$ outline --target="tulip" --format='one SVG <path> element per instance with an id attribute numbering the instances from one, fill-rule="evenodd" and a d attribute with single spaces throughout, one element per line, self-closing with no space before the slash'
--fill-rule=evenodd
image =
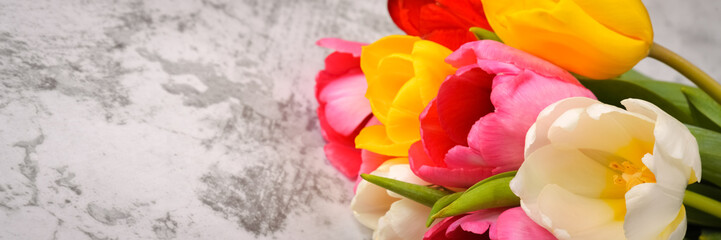
<path id="1" fill-rule="evenodd" d="M 351 208 L 356 219 L 362 224 L 369 228 L 374 230 L 373 239 L 377 240 L 406 239 L 420 239 L 426 230 L 425 227 L 425 221 L 430 213 L 430 208 L 421 204 L 405 198 L 390 191 L 363 180 L 361 180 L 356 189 L 356 193 L 351 202 Z M 370 174 L 374 175 L 389 178 L 420 185 L 426 185 L 430 184 L 415 176 L 409 168 L 406 158 L 394 158 L 386 161 L 377 169 Z"/>
<path id="2" fill-rule="evenodd" d="M 392 19 L 398 27 L 409 35 L 416 36 L 438 43 L 450 49 L 454 50 L 464 43 L 477 40 L 475 36 L 468 29 L 472 27 L 480 27 L 490 31 L 491 28 L 484 15 L 482 4 L 478 1 L 466 0 L 388 0 L 388 10 Z"/>
<path id="3" fill-rule="evenodd" d="M 502 208 L 486 209 L 477 211 L 467 214 L 446 218 L 429 229 L 424 236 L 423 240 L 450 240 L 479 239 L 502 240 L 528 239 L 543 240 L 555 240 L 556 238 L 549 232 L 528 218 L 519 206 L 514 208 Z"/>
<path id="4" fill-rule="evenodd" d="M 436 43 L 415 37 L 394 35 L 383 38 L 363 48 L 361 56 L 361 68 L 366 77 L 368 85 L 366 96 L 370 102 L 372 113 L 382 124 L 363 128 L 355 140 L 356 147 L 383 155 L 403 157 L 408 155 L 409 146 L 420 139 L 419 129 L 420 125 L 418 117 L 425 107 L 436 95 L 441 82 L 449 75 L 453 73 L 456 69 L 443 61 L 452 51 Z"/>
<path id="5" fill-rule="evenodd" d="M 325 61 L 325 69 L 319 72 L 316 78 L 315 96 L 319 104 L 317 111 L 323 137 L 328 143 L 324 146 L 324 151 L 329 162 L 344 175 L 352 179 L 358 175 L 361 164 L 361 150 L 355 149 L 354 140 L 362 127 L 366 126 L 371 114 L 370 105 L 364 96 L 367 85 L 365 78 L 360 68 L 360 58 L 362 43 L 353 42 L 330 38 L 318 40 L 317 45 L 337 50 L 327 57 Z"/>
<path id="6" fill-rule="evenodd" d="M 528 131 L 525 148 L 525 161 L 510 184 L 511 189 L 521 200 L 521 205 L 529 217 L 561 239 L 682 239 L 686 229 L 686 213 L 682 202 L 686 185 L 701 180 L 701 165 L 697 142 L 684 125 L 651 103 L 642 100 L 628 99 L 621 102 L 627 110 L 585 98 L 568 98 L 549 106 L 540 113 L 536 122 Z"/>
<path id="7" fill-rule="evenodd" d="M 495 33 L 507 44 L 547 60 L 563 68 L 587 77 L 598 79 L 612 78 L 629 70 L 648 54 L 653 40 L 653 32 L 649 16 L 641 0 L 566 0 L 554 1 L 548 0 L 528 1 L 482 0 L 486 16 Z"/>
<path id="8" fill-rule="evenodd" d="M 438 185 L 454 187 L 468 187 L 485 178 L 506 171 L 516 170 L 523 161 L 523 150 L 525 134 L 543 108 L 561 99 L 576 96 L 594 97 L 592 93 L 581 85 L 574 77 L 564 70 L 543 60 L 495 41 L 485 40 L 465 44 L 445 60 L 459 69 L 441 85 L 436 99 L 432 101 L 420 117 L 421 142 L 413 145 L 410 150 L 410 164 L 415 173 L 424 180 Z"/>

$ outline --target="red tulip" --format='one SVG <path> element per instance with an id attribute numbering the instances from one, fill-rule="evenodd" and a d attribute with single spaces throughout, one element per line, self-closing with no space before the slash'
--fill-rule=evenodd
<path id="1" fill-rule="evenodd" d="M 469 32 L 469 28 L 474 27 L 480 27 L 488 30 L 492 30 L 484 14 L 483 8 L 480 0 L 473 1 L 467 0 L 388 0 L 388 9 L 391 17 L 397 26 L 409 35 L 418 36 L 424 39 L 436 42 L 452 50 L 456 49 L 464 43 L 476 40 L 475 36 Z"/>

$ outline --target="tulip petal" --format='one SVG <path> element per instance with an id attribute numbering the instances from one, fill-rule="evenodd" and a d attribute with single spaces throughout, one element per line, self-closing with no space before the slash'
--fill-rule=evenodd
<path id="1" fill-rule="evenodd" d="M 666 181 L 673 181 L 678 175 L 668 171 L 684 171 L 685 178 L 692 182 L 701 181 L 701 164 L 697 141 L 684 125 L 651 103 L 642 100 L 634 99 L 628 99 L 621 102 L 630 112 L 641 114 L 655 120 L 655 126 L 653 131 L 656 141 L 653 152 L 654 156 L 663 156 L 664 161 L 654 162 L 644 162 L 656 176 L 657 182 L 670 187 L 672 183 Z M 681 187 L 677 185 L 674 187 Z"/>
<path id="2" fill-rule="evenodd" d="M 669 189 L 658 184 L 649 183 L 640 184 L 630 189 L 626 194 L 626 201 L 627 213 L 625 219 L 624 227 L 627 239 L 667 239 L 670 234 L 679 227 L 681 220 L 678 220 L 681 212 L 684 212 L 682 216 L 684 222 L 685 221 L 685 211 L 682 210 L 682 202 L 685 188 L 679 189 Z"/>
<path id="3" fill-rule="evenodd" d="M 452 53 L 452 51 L 436 43 L 429 41 L 419 41 L 415 43 L 412 53 L 413 61 L 413 65 L 415 76 L 414 80 L 418 82 L 418 87 L 422 106 L 426 106 L 431 100 L 435 98 L 438 93 L 441 83 L 445 80 L 447 76 L 452 75 L 457 69 L 445 63 L 444 59 Z"/>
<path id="4" fill-rule="evenodd" d="M 626 111 L 616 107 L 598 102 L 583 109 L 571 110 L 558 117 L 552 124 L 548 131 L 548 138 L 554 145 L 583 149 L 596 150 L 611 153 L 621 154 L 622 149 L 634 150 L 637 152 L 624 154 L 623 158 L 634 163 L 639 163 L 644 154 L 652 151 L 653 141 L 653 121 L 639 114 Z M 607 139 L 614 139 L 614 141 L 607 141 Z M 584 136 L 596 136 L 594 138 Z"/>
<path id="5" fill-rule="evenodd" d="M 365 97 L 370 101 L 373 114 L 377 117 L 380 122 L 385 123 L 387 118 L 387 113 L 390 109 L 398 91 L 403 87 L 412 75 L 413 68 L 410 56 L 406 54 L 392 54 L 379 61 L 378 65 L 378 73 L 372 76 L 365 71 L 368 82 L 368 86 Z"/>
<path id="6" fill-rule="evenodd" d="M 450 217 L 444 219 L 431 227 L 424 235 L 423 240 L 448 240 L 459 239 L 457 240 L 478 238 L 479 236 L 474 233 L 455 229 L 449 233 L 448 231 L 450 231 L 449 226 L 465 215 L 458 216 Z"/>
<path id="7" fill-rule="evenodd" d="M 496 167 L 459 168 L 453 168 L 453 169 L 437 165 L 426 155 L 422 143 L 418 142 L 410 146 L 409 155 L 409 162 L 412 170 L 417 176 L 426 181 L 436 184 L 449 187 L 468 187 L 483 179 L 498 173 L 504 172 L 504 170 L 500 170 Z"/>
<path id="8" fill-rule="evenodd" d="M 542 109 L 559 100 L 569 97 L 582 96 L 593 97 L 591 92 L 579 85 L 558 81 L 558 84 L 549 84 L 549 79 L 533 72 L 524 70 L 518 76 L 499 83 L 495 83 L 491 96 L 491 100 L 496 108 L 495 112 L 482 117 L 472 128 L 467 139 L 470 147 L 478 150 L 489 165 L 512 165 L 519 166 L 523 161 L 523 156 L 518 153 L 523 152 L 526 133 Z M 503 75 L 510 78 L 512 75 Z"/>
<path id="9" fill-rule="evenodd" d="M 381 125 L 375 125 L 363 128 L 356 138 L 355 140 L 356 148 L 365 149 L 380 154 L 390 156 L 407 156 L 409 147 L 414 142 L 400 143 L 394 142 L 387 137 L 385 126 Z"/>
<path id="10" fill-rule="evenodd" d="M 598 102 L 590 98 L 580 97 L 571 97 L 559 101 L 550 105 L 540 112 L 536 121 L 527 134 L 525 142 L 526 143 L 524 156 L 526 157 L 540 147 L 550 144 L 547 134 L 553 121 L 570 109 L 579 108 L 583 108 Z"/>
<path id="11" fill-rule="evenodd" d="M 356 219 L 368 228 L 374 229 L 378 229 L 378 221 L 389 209 L 392 203 L 399 200 L 399 198 L 389 195 L 387 190 L 361 179 L 356 188 L 356 193 L 351 201 L 351 208 Z M 378 176 L 404 181 L 408 180 L 408 174 L 396 175 L 403 172 L 396 169 L 391 172 L 391 168 L 398 166 L 406 169 L 405 171 L 410 172 L 407 164 L 408 160 L 405 158 L 395 158 L 386 161 L 374 171 L 371 174 Z M 413 179 L 417 179 L 415 176 Z"/>
<path id="12" fill-rule="evenodd" d="M 521 207 L 517 207 L 506 210 L 498 216 L 496 227 L 496 239 L 501 240 L 531 239 L 540 240 L 555 240 L 556 238 L 547 230 L 537 224 L 527 216 Z"/>
<path id="13" fill-rule="evenodd" d="M 362 163 L 360 167 L 359 174 L 365 173 L 369 173 L 375 170 L 384 162 L 389 159 L 394 158 L 392 157 L 383 155 L 375 153 L 372 152 L 364 149 L 360 149 L 361 151 L 361 155 Z"/>
<path id="14" fill-rule="evenodd" d="M 384 122 L 389 139 L 394 142 L 412 142 L 420 139 L 420 124 L 418 120 L 420 114 L 426 106 L 421 104 L 422 99 L 418 91 L 420 82 L 413 79 L 406 82 L 402 88 L 397 91 L 397 94 L 388 112 L 386 121 Z"/>
<path id="15" fill-rule="evenodd" d="M 367 87 L 366 81 L 364 75 L 358 70 L 343 77 L 337 78 L 333 81 L 327 84 L 321 91 L 318 100 L 325 103 L 325 118 L 332 129 L 342 135 L 348 136 L 355 132 L 358 127 L 362 125 L 371 111 L 370 105 L 364 94 Z"/>
<path id="16" fill-rule="evenodd" d="M 648 13 L 642 1 L 614 0 L 594 1 L 596 0 L 576 0 L 574 2 L 595 20 L 612 30 L 626 36 L 635 36 L 647 42 L 653 42 L 653 33 L 651 23 L 649 19 Z"/>
<path id="17" fill-rule="evenodd" d="M 488 232 L 492 225 L 496 225 L 495 224 L 500 214 L 506 210 L 506 208 L 493 208 L 491 209 L 486 209 L 473 212 L 467 215 L 462 217 L 449 226 L 449 230 L 456 229 L 460 228 L 465 231 L 474 233 L 480 235 Z"/>
<path id="18" fill-rule="evenodd" d="M 556 185 L 574 194 L 590 198 L 619 199 L 624 199 L 625 187 L 621 185 L 617 186 L 613 184 L 613 176 L 618 173 L 604 165 L 588 157 L 581 152 L 575 149 L 563 150 L 550 145 L 540 148 L 527 157 L 519 172 L 511 183 L 511 189 L 519 196 L 523 199 L 525 198 L 532 199 L 540 194 L 541 189 L 546 185 Z M 622 218 L 623 213 L 619 213 L 619 218 Z"/>
<path id="19" fill-rule="evenodd" d="M 589 198 L 574 194 L 556 185 L 551 184 L 544 187 L 538 197 L 537 207 L 539 212 L 535 214 L 528 213 L 528 216 L 535 220 L 536 222 L 546 226 L 554 235 L 560 239 L 597 239 L 601 240 L 610 239 L 624 239 L 623 219 L 616 218 L 616 214 L 619 210 L 613 208 L 622 208 L 623 204 L 623 200 L 615 200 L 621 203 L 611 204 L 607 203 L 611 200 L 605 200 Z"/>
<path id="20" fill-rule="evenodd" d="M 465 44 L 446 59 L 446 62 L 456 67 L 460 67 L 474 63 L 476 63 L 483 69 L 490 74 L 511 74 L 518 73 L 517 69 L 528 69 L 533 71 L 542 76 L 553 78 L 557 78 L 563 81 L 579 85 L 581 84 L 571 75 L 563 69 L 537 57 L 523 51 L 508 46 L 502 43 L 491 40 L 483 40 Z M 498 66 L 506 66 L 506 68 L 498 68 Z M 508 66 L 515 66 L 509 70 Z"/>
<path id="21" fill-rule="evenodd" d="M 624 18 L 620 16 L 636 17 L 637 22 L 646 22 L 643 26 L 625 27 L 617 27 L 616 30 L 623 31 L 636 28 L 649 32 L 641 35 L 647 37 L 652 34 L 648 14 L 630 14 L 645 10 L 639 1 L 632 1 L 637 8 L 633 10 L 618 10 L 608 13 L 587 13 L 602 10 L 626 9 L 632 7 L 627 4 L 589 3 L 585 1 L 563 0 L 554 2 L 546 1 L 535 6 L 521 5 L 528 3 L 509 4 L 505 1 L 484 0 L 483 2 L 493 28 L 499 36 L 507 44 L 543 58 L 573 72 L 596 79 L 612 78 L 627 71 L 648 54 L 648 50 L 651 43 L 648 39 L 642 40 L 638 36 L 621 34 L 607 27 L 611 22 L 598 22 L 594 17 L 604 20 L 610 18 Z M 593 9 L 585 9 L 580 6 L 594 6 L 603 4 L 608 7 Z M 625 22 L 621 25 L 631 24 Z"/>
<path id="22" fill-rule="evenodd" d="M 441 86 L 438 92 L 437 100 L 438 104 L 438 117 L 444 130 L 448 137 L 458 144 L 467 146 L 467 138 L 471 128 L 478 119 L 494 110 L 490 100 L 491 88 L 493 77 L 479 68 L 468 66 L 458 70 L 455 75 L 450 76 Z"/>
<path id="23" fill-rule="evenodd" d="M 445 166 L 444 160 L 445 156 L 450 149 L 454 147 L 457 143 L 450 139 L 444 130 L 441 124 L 437 109 L 437 100 L 432 100 L 420 116 L 420 130 L 422 142 L 425 154 L 432 160 L 428 162 L 424 162 L 424 164 L 429 164 L 433 166 Z"/>
<path id="24" fill-rule="evenodd" d="M 343 174 L 350 179 L 354 179 L 358 176 L 361 163 L 361 151 L 353 147 L 338 143 L 330 142 L 324 146 L 324 151 L 329 162 L 339 171 Z"/>
<path id="25" fill-rule="evenodd" d="M 421 14 L 421 9 L 423 5 L 430 4 L 434 4 L 436 0 L 388 0 L 388 8 L 389 14 L 394 22 L 398 27 L 409 35 L 416 36 L 420 35 L 419 29 Z"/>
<path id="26" fill-rule="evenodd" d="M 397 54 L 411 54 L 415 42 L 421 39 L 417 37 L 396 35 L 392 35 L 380 39 L 372 44 L 363 47 L 362 50 L 360 67 L 367 76 L 374 76 L 383 71 L 378 71 L 378 66 L 382 59 L 387 57 L 388 55 Z"/>
<path id="27" fill-rule="evenodd" d="M 430 208 L 410 200 L 404 198 L 393 203 L 387 213 L 378 220 L 378 228 L 373 235 L 373 239 L 384 240 L 388 240 L 421 239 L 425 231 L 425 218 L 430 212 Z"/>
<path id="28" fill-rule="evenodd" d="M 389 13 L 395 24 L 409 35 L 420 36 L 424 39 L 436 42 L 450 49 L 456 50 L 463 43 L 477 40 L 468 30 L 471 27 L 481 27 L 490 30 L 490 26 L 485 18 L 482 5 L 479 1 L 459 0 L 388 0 L 388 7 Z"/>
<path id="29" fill-rule="evenodd" d="M 322 38 L 316 42 L 316 45 L 323 47 L 332 49 L 338 52 L 351 54 L 354 57 L 360 57 L 363 45 L 364 46 L 368 44 L 358 42 L 350 41 L 345 40 L 337 38 Z"/>

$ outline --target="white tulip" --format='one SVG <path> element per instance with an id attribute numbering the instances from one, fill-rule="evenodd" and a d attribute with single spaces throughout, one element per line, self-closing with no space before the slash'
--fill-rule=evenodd
<path id="1" fill-rule="evenodd" d="M 373 239 L 380 240 L 422 239 L 426 231 L 425 222 L 430 213 L 430 208 L 403 197 L 390 191 L 363 180 L 358 185 L 356 189 L 356 193 L 351 202 L 351 208 L 357 220 L 369 228 L 374 229 Z M 387 161 L 370 174 L 420 185 L 430 185 L 416 176 L 410 169 L 407 158 L 392 159 Z"/>
<path id="2" fill-rule="evenodd" d="M 697 142 L 684 125 L 651 103 L 642 100 L 630 99 L 622 101 L 627 110 L 622 109 L 587 98 L 567 98 L 549 106 L 540 113 L 535 124 L 529 130 L 526 137 L 525 160 L 511 184 L 512 191 L 520 197 L 522 207 L 529 217 L 561 239 L 682 239 L 686 230 L 686 215 L 682 202 L 686 186 L 701 179 L 701 166 Z"/>

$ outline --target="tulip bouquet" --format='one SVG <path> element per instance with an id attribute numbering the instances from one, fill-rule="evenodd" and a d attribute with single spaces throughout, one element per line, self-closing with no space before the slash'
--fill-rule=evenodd
<path id="1" fill-rule="evenodd" d="M 369 44 L 330 38 L 318 40 L 319 45 L 333 50 L 316 80 L 317 112 L 323 136 L 327 141 L 324 150 L 331 165 L 357 183 L 351 209 L 359 222 L 372 229 L 375 239 L 721 239 L 721 86 L 697 67 L 653 41 L 653 31 L 647 11 L 640 0 L 571 0 L 549 1 L 465 0 L 388 0 L 389 16 L 406 35 L 388 36 Z M 697 87 L 653 80 L 631 69 L 644 57 L 652 57 L 672 67 L 695 83 Z"/>

